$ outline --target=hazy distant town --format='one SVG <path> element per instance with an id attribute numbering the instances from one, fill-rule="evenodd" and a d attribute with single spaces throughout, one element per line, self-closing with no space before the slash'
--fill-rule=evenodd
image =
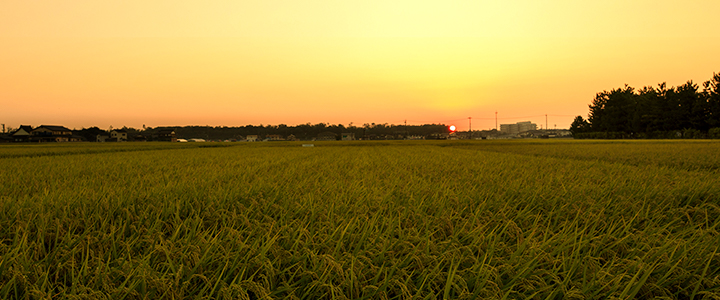
<path id="1" fill-rule="evenodd" d="M 538 129 L 537 124 L 526 121 L 510 124 L 500 124 L 499 130 L 455 131 L 453 126 L 442 124 L 427 124 L 423 125 L 365 124 L 361 126 L 319 123 L 313 125 L 309 123 L 295 126 L 282 125 L 250 125 L 239 127 L 186 126 L 180 127 L 147 127 L 140 129 L 128 127 L 101 129 L 97 127 L 78 129 L 70 129 L 60 125 L 22 125 L 16 128 L 3 126 L 0 136 L 0 142 L 11 143 L 52 142 L 116 142 L 139 141 L 190 142 L 219 141 L 232 142 L 281 141 L 324 141 L 347 140 L 393 140 L 488 139 L 541 138 L 571 138 L 573 133 L 566 129 Z"/>

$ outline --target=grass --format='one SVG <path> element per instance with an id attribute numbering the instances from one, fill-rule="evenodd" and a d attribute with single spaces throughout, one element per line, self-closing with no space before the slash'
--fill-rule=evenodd
<path id="1" fill-rule="evenodd" d="M 299 143 L 241 143 L 228 148 L 124 143 L 114 145 L 50 146 L 40 155 L 17 155 L 17 148 L 0 146 L 0 299 L 93 298 L 119 299 L 194 298 L 233 299 L 476 299 L 566 299 L 627 298 L 711 299 L 720 297 L 720 198 L 720 177 L 716 171 L 718 142 L 676 143 L 641 142 L 625 143 L 555 141 L 425 141 L 417 142 L 330 142 L 303 149 Z"/>
<path id="2" fill-rule="evenodd" d="M 59 156 L 68 155 L 98 153 L 130 152 L 152 150 L 194 148 L 217 147 L 229 146 L 232 144 L 224 143 L 163 143 L 159 142 L 125 143 L 85 143 L 38 143 L 32 144 L 28 143 L 0 145 L 0 158 L 27 157 Z"/>

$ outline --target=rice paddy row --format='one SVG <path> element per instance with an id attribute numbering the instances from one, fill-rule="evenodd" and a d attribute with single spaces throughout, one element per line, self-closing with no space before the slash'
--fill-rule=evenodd
<path id="1" fill-rule="evenodd" d="M 589 144 L 568 142 L 543 144 L 484 141 L 461 143 L 427 141 L 420 143 L 333 143 L 306 149 L 295 143 L 240 144 L 235 147 L 166 149 L 0 158 L 0 299 L 94 298 L 117 299 L 191 298 L 236 299 L 433 299 L 517 298 L 558 299 L 632 298 L 711 299 L 720 297 L 720 179 L 713 167 L 678 167 L 655 154 L 648 164 L 638 153 L 665 153 L 648 143 L 592 145 L 599 152 L 577 151 Z M 673 158 L 712 163 L 720 143 L 704 143 Z M 686 158 L 682 154 L 707 156 Z"/>

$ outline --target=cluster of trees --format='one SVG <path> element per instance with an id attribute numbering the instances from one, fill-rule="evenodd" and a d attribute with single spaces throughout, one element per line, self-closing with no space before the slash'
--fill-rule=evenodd
<path id="1" fill-rule="evenodd" d="M 343 133 L 353 133 L 356 138 L 379 139 L 397 139 L 409 136 L 424 136 L 428 137 L 448 132 L 447 126 L 443 124 L 405 125 L 378 124 L 372 123 L 359 126 L 350 125 L 320 123 L 314 124 L 307 123 L 295 126 L 289 126 L 284 124 L 276 125 L 249 125 L 237 127 L 215 126 L 154 127 L 149 127 L 142 129 L 126 127 L 120 128 L 128 132 L 129 140 L 140 135 L 150 141 L 159 131 L 167 129 L 174 129 L 178 138 L 199 138 L 210 140 L 242 139 L 249 135 L 256 135 L 263 137 L 270 135 L 279 135 L 286 137 L 292 135 L 301 140 L 309 140 L 316 137 L 322 133 L 331 132 L 339 136 Z M 94 127 L 76 131 L 75 134 L 82 136 L 89 141 L 94 141 L 98 134 L 108 135 L 110 132 Z"/>
<path id="2" fill-rule="evenodd" d="M 599 93 L 589 106 L 589 116 L 587 120 L 578 115 L 573 122 L 570 129 L 576 138 L 716 138 L 720 138 L 720 74 L 714 74 L 712 79 L 703 83 L 701 91 L 699 86 L 691 81 L 677 87 L 668 87 L 664 82 L 656 87 L 650 86 L 637 90 L 629 86 Z"/>
<path id="3" fill-rule="evenodd" d="M 240 127 L 232 127 L 188 126 L 175 128 L 177 136 L 181 138 L 202 138 L 211 140 L 226 139 L 235 139 L 251 135 L 257 135 L 263 137 L 270 135 L 279 135 L 286 137 L 293 134 L 297 139 L 308 140 L 316 137 L 322 133 L 331 132 L 339 135 L 343 133 L 354 133 L 357 138 L 367 137 L 380 138 L 399 138 L 409 135 L 428 135 L 447 132 L 447 127 L 441 124 L 419 125 L 401 125 L 377 124 L 373 123 L 355 127 L 352 123 L 347 126 L 340 124 L 331 124 L 323 123 L 313 124 L 308 123 L 294 126 L 289 126 L 284 124 L 276 125 L 248 125 Z M 145 130 L 151 133 L 161 128 Z"/>

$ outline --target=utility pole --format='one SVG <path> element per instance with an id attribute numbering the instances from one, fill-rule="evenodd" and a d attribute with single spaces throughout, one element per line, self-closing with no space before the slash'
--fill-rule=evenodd
<path id="1" fill-rule="evenodd" d="M 547 131 L 549 129 L 548 124 L 547 118 L 547 114 L 545 114 L 546 120 L 546 122 L 545 127 Z"/>
<path id="2" fill-rule="evenodd" d="M 408 139 L 408 132 L 407 125 L 407 121 L 405 118 L 404 122 L 406 134 L 405 135 L 405 139 Z"/>
<path id="3" fill-rule="evenodd" d="M 498 113 L 496 110 L 495 115 L 495 124 L 496 122 L 495 126 L 496 124 L 495 128 L 496 132 L 498 130 L 497 117 L 497 113 Z"/>
<path id="4" fill-rule="evenodd" d="M 472 132 L 471 121 L 471 117 L 468 117 L 469 123 L 469 139 L 472 139 Z"/>

